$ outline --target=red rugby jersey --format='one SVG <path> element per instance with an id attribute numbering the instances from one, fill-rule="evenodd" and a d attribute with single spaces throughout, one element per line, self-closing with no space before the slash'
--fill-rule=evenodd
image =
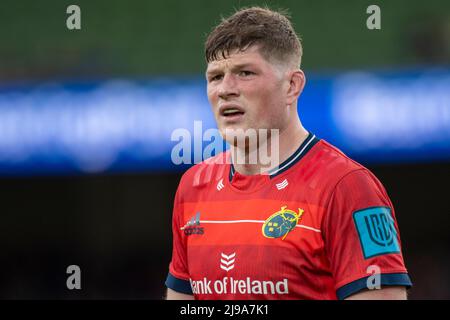
<path id="1" fill-rule="evenodd" d="M 175 197 L 173 217 L 173 251 L 166 286 L 178 292 L 192 294 L 198 299 L 343 299 L 371 285 L 399 285 L 409 287 L 411 283 L 402 257 L 400 238 L 393 206 L 383 186 L 369 170 L 349 158 L 332 145 L 310 133 L 296 152 L 268 175 L 242 175 L 235 171 L 226 152 L 192 167 L 182 177 Z"/>

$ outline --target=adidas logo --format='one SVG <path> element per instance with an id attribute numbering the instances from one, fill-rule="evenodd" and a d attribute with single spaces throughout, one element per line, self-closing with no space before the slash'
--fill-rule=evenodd
<path id="1" fill-rule="evenodd" d="M 220 268 L 226 271 L 227 272 L 233 269 L 234 267 L 234 265 L 236 253 L 233 253 L 229 255 L 225 255 L 224 253 L 221 253 Z"/>
<path id="2" fill-rule="evenodd" d="M 200 227 L 200 212 L 197 212 L 196 215 L 189 220 L 184 227 L 179 228 L 184 231 L 184 232 L 187 236 L 195 234 L 201 235 L 204 234 L 204 228 L 202 227 Z"/>
<path id="3" fill-rule="evenodd" d="M 277 189 L 279 190 L 283 189 L 288 186 L 288 182 L 287 179 L 284 179 L 283 181 L 277 184 L 276 185 Z"/>
<path id="4" fill-rule="evenodd" d="M 221 179 L 218 183 L 216 187 L 218 191 L 222 190 L 224 188 L 223 179 Z"/>

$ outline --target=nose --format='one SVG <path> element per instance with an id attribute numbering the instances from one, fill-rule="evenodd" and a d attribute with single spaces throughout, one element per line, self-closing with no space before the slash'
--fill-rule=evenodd
<path id="1" fill-rule="evenodd" d="M 226 100 L 231 97 L 234 97 L 239 96 L 239 92 L 237 82 L 233 74 L 225 74 L 220 84 L 218 89 L 218 93 L 219 97 L 225 100 Z"/>

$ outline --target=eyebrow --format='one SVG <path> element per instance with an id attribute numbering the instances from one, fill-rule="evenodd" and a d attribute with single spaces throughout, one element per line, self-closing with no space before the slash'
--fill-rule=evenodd
<path id="1" fill-rule="evenodd" d="M 240 69 L 242 69 L 250 67 L 254 67 L 254 64 L 250 62 L 246 62 L 248 63 L 243 63 L 234 65 L 231 69 L 233 71 Z M 212 67 L 211 69 L 206 71 L 206 75 L 208 76 L 209 75 L 215 74 L 220 72 L 220 68 L 218 67 Z"/>

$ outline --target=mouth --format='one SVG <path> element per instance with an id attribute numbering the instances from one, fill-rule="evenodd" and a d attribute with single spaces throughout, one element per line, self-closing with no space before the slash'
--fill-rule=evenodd
<path id="1" fill-rule="evenodd" d="M 228 106 L 224 105 L 226 106 L 221 106 L 219 109 L 220 116 L 224 117 L 225 119 L 234 120 L 238 119 L 244 115 L 245 113 L 243 109 L 238 106 L 232 105 L 234 106 Z"/>

